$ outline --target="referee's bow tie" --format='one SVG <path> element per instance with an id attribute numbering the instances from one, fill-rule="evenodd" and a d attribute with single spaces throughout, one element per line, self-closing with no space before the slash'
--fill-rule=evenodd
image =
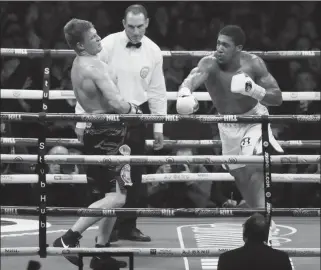
<path id="1" fill-rule="evenodd" d="M 137 47 L 135 48 L 140 48 L 142 44 L 141 42 L 136 43 L 128 42 L 126 46 L 126 48 Z"/>

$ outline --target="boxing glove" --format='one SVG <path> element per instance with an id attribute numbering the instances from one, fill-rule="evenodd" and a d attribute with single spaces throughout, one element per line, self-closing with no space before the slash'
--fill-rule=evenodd
<path id="1" fill-rule="evenodd" d="M 189 89 L 185 87 L 184 87 L 179 90 L 178 95 L 176 106 L 176 111 L 177 109 L 178 114 L 187 115 L 195 113 L 199 108 L 199 104 L 196 98 L 194 97 Z"/>
<path id="2" fill-rule="evenodd" d="M 264 97 L 266 93 L 266 90 L 262 87 L 256 84 L 247 74 L 243 73 L 240 73 L 233 76 L 231 82 L 231 92 L 249 96 L 258 100 L 259 101 L 261 101 Z"/>
<path id="3" fill-rule="evenodd" d="M 132 103 L 128 103 L 130 104 L 130 109 L 128 113 L 126 114 L 141 114 L 143 113 L 140 108 L 140 107 Z"/>

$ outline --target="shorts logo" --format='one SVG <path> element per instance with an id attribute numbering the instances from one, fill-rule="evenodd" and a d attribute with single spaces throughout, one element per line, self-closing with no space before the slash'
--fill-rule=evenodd
<path id="1" fill-rule="evenodd" d="M 244 137 L 241 142 L 241 147 L 251 146 L 249 145 L 251 145 L 251 138 L 249 137 Z"/>
<path id="2" fill-rule="evenodd" d="M 145 79 L 146 78 L 148 74 L 150 69 L 148 68 L 150 67 L 143 67 L 140 72 L 140 74 L 141 78 Z"/>

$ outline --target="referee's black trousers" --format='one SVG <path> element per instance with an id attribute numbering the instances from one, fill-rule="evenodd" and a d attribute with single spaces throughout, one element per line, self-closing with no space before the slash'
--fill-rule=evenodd
<path id="1" fill-rule="evenodd" d="M 146 167 L 143 165 L 131 165 L 131 177 L 133 184 L 133 186 L 127 189 L 127 195 L 126 202 L 123 208 L 147 208 L 146 191 L 145 185 L 142 185 L 142 175 L 146 173 Z M 128 130 L 128 134 L 126 139 L 126 143 L 131 149 L 131 155 L 145 155 L 145 141 L 147 137 L 147 125 L 143 123 L 140 124 L 130 125 Z M 132 217 L 128 218 L 121 217 L 117 219 L 116 227 L 114 228 L 124 232 L 129 232 L 131 229 L 136 228 L 137 217 Z M 150 114 L 148 102 L 144 102 L 140 107 L 144 114 Z"/>

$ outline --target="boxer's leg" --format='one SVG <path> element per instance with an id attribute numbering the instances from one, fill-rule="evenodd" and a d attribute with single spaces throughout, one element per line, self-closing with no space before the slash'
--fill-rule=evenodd
<path id="1" fill-rule="evenodd" d="M 91 208 L 118 208 L 124 205 L 126 198 L 126 191 L 122 188 L 120 192 L 117 192 L 116 186 L 117 180 L 120 185 L 121 172 L 122 166 L 105 166 L 90 165 L 87 170 L 87 177 L 92 179 L 92 185 L 103 197 L 105 193 L 105 197 L 95 202 L 88 207 Z M 120 149 L 126 146 L 122 146 L 124 139 L 125 132 L 124 127 L 110 125 L 90 132 L 85 132 L 84 137 L 85 154 L 96 155 L 115 155 L 120 154 Z M 81 234 L 90 226 L 103 218 L 101 217 L 82 217 L 72 226 L 72 231 L 76 231 Z M 127 145 L 128 149 L 130 153 L 130 149 Z"/>
<path id="2" fill-rule="evenodd" d="M 91 184 L 102 194 L 108 193 L 105 197 L 98 200 L 89 206 L 89 208 L 111 208 L 122 207 L 126 199 L 126 193 L 116 193 L 116 181 L 120 178 L 121 168 L 116 169 L 116 166 L 93 166 L 88 166 L 87 175 L 88 179 L 91 179 Z M 86 129 L 84 136 L 84 153 L 91 155 L 114 154 L 118 152 L 119 147 L 123 142 L 125 130 L 121 127 L 107 127 L 104 129 L 101 128 L 97 129 Z M 83 232 L 95 223 L 102 219 L 102 217 L 81 217 L 76 222 L 63 236 L 56 239 L 53 244 L 56 247 L 73 247 L 77 246 Z M 78 255 L 73 255 L 71 256 L 65 256 L 69 261 L 78 266 Z"/>
<path id="3" fill-rule="evenodd" d="M 250 208 L 265 208 L 264 191 L 264 181 L 263 170 L 260 166 L 250 165 L 252 166 L 247 166 L 239 168 L 232 170 L 230 170 L 230 174 L 235 178 L 235 182 L 243 198 L 246 202 Z"/>
<path id="4" fill-rule="evenodd" d="M 251 165 L 242 165 L 235 168 L 237 166 L 230 166 L 230 173 L 235 179 L 236 184 L 249 207 L 254 208 L 264 208 L 264 183 L 263 168 L 263 164 L 255 164 Z M 239 150 L 240 148 L 239 155 L 257 155 L 259 147 L 261 143 L 261 127 L 258 123 L 258 125 L 254 125 L 246 129 L 243 136 L 240 141 Z"/>
<path id="5" fill-rule="evenodd" d="M 124 205 L 126 200 L 127 188 L 132 186 L 130 175 L 130 165 L 126 165 L 122 166 L 114 167 L 116 176 L 117 181 L 115 181 L 115 186 L 116 190 L 112 187 L 112 191 L 116 191 L 117 196 L 118 194 L 118 199 L 121 199 L 118 204 L 115 205 L 114 208 L 120 208 Z M 109 242 L 110 236 L 114 226 L 117 219 L 116 217 L 108 217 L 102 219 L 99 224 L 99 228 L 98 233 L 96 239 L 96 244 L 104 246 Z M 120 154 L 125 155 L 130 155 L 131 149 L 126 145 L 122 145 L 119 149 Z M 108 192 L 105 196 L 109 196 Z"/>
<path id="6" fill-rule="evenodd" d="M 106 217 L 99 221 L 97 237 L 96 238 L 96 244 L 99 245 L 104 246 L 109 242 L 110 236 L 114 226 L 117 219 L 116 217 Z M 116 189 L 117 189 L 116 193 L 121 194 L 121 193 L 118 182 L 117 184 L 116 182 Z M 123 201 L 123 205 L 125 202 L 125 198 Z"/>

